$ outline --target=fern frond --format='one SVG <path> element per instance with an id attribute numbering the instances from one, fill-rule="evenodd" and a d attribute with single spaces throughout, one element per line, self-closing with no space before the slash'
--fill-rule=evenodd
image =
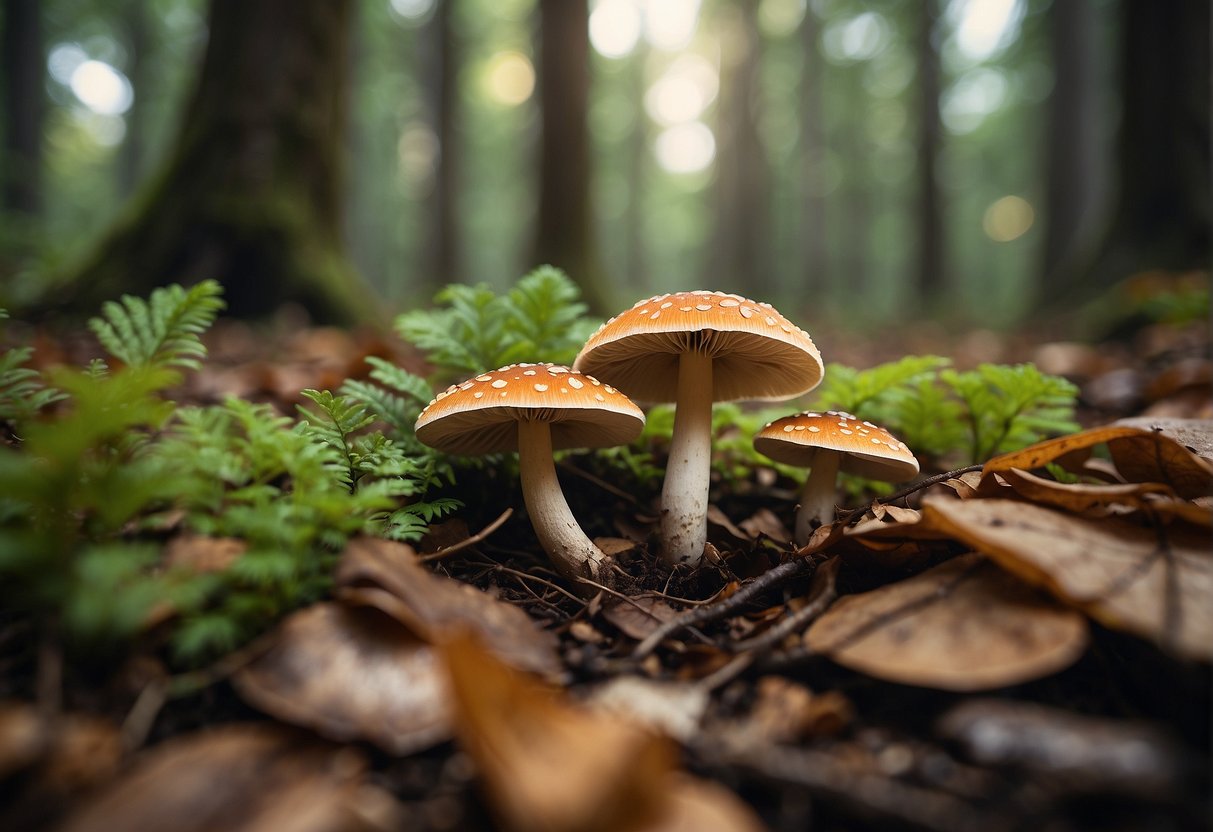
<path id="1" fill-rule="evenodd" d="M 89 326 L 105 349 L 114 357 L 133 367 L 148 366 L 183 369 L 198 369 L 206 351 L 199 336 L 208 329 L 224 305 L 221 286 L 214 280 L 205 280 L 187 290 L 176 284 L 155 289 L 148 300 L 128 295 L 122 297 L 121 302 L 108 302 L 102 306 L 102 316 L 90 319 Z"/>

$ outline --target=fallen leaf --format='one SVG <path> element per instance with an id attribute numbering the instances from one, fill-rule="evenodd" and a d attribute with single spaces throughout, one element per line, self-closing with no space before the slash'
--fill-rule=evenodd
<path id="1" fill-rule="evenodd" d="M 803 685 L 780 676 L 763 676 L 755 684 L 755 701 L 748 715 L 730 731 L 730 743 L 739 748 L 745 746 L 756 748 L 779 744 L 795 744 L 812 737 L 832 736 L 841 732 L 853 719 L 854 707 L 844 695 L 837 691 L 815 692 Z"/>
<path id="2" fill-rule="evenodd" d="M 1213 461 L 1213 419 L 1190 419 L 1135 417 L 1117 420 L 1113 425 L 1136 428 L 1159 433 L 1172 439 L 1203 458 Z"/>
<path id="3" fill-rule="evenodd" d="M 400 828 L 403 818 L 393 797 L 366 782 L 364 762 L 356 751 L 331 746 L 278 726 L 259 724 L 225 726 L 173 739 L 145 754 L 125 776 L 89 801 L 70 817 L 60 832 L 162 832 L 208 832 L 219 829 L 238 832 L 350 832 L 354 830 L 384 830 Z"/>
<path id="4" fill-rule="evenodd" d="M 1183 656 L 1207 660 L 1213 657 L 1213 564 L 1207 535 L 1168 528 L 1149 529 L 1112 519 L 1087 520 L 1023 502 L 1003 500 L 945 500 L 930 498 L 924 501 L 924 513 L 962 542 L 994 558 L 1000 565 L 1033 583 L 1044 586 L 1061 599 L 1081 609 L 1108 626 L 1141 635 Z"/>
<path id="5" fill-rule="evenodd" d="M 660 819 L 666 794 L 663 785 L 675 766 L 676 751 L 670 742 L 627 721 L 582 710 L 565 701 L 556 689 L 506 666 L 469 635 L 455 635 L 440 648 L 452 680 L 458 740 L 475 762 L 488 799 L 503 825 L 510 830 L 542 830 L 546 832 L 590 832 L 641 828 Z"/>
<path id="6" fill-rule="evenodd" d="M 164 551 L 164 566 L 168 569 L 181 568 L 197 573 L 211 573 L 225 570 L 241 556 L 247 548 L 247 543 L 241 539 L 223 537 L 219 538 L 185 532 L 174 536 L 167 544 Z"/>
<path id="7" fill-rule="evenodd" d="M 603 619 L 618 629 L 621 633 L 635 640 L 642 640 L 662 624 L 671 619 L 677 614 L 673 607 L 660 598 L 644 595 L 625 599 L 612 599 L 604 605 L 601 614 Z"/>
<path id="8" fill-rule="evenodd" d="M 1081 655 L 1087 645 L 1087 626 L 1082 616 L 1066 609 L 974 553 L 954 559 L 908 579 L 869 592 L 843 597 L 810 627 L 804 638 L 808 648 L 843 665 L 887 681 L 959 691 L 992 689 L 1039 678 L 1067 667 Z"/>
<path id="9" fill-rule="evenodd" d="M 666 786 L 668 793 L 657 818 L 650 823 L 639 827 L 635 832 L 760 832 L 765 828 L 754 812 L 731 791 L 713 782 L 680 774 L 670 775 Z"/>
<path id="10" fill-rule="evenodd" d="M 279 625 L 274 646 L 236 673 L 232 680 L 244 700 L 284 721 L 311 728 L 323 736 L 340 741 L 367 739 L 389 752 L 401 755 L 428 748 L 451 737 L 448 683 L 434 649 L 378 610 L 321 602 L 292 615 Z"/>
<path id="11" fill-rule="evenodd" d="M 727 515 L 714 504 L 709 504 L 706 515 L 707 521 L 710 524 L 719 526 L 723 528 L 734 537 L 743 541 L 748 541 L 752 539 L 751 535 L 746 532 L 733 523 Z"/>
<path id="12" fill-rule="evenodd" d="M 750 517 L 740 523 L 740 528 L 751 537 L 755 539 L 761 536 L 765 536 L 777 542 L 786 544 L 791 542 L 792 536 L 787 528 L 774 512 L 766 508 L 761 508 Z"/>
<path id="13" fill-rule="evenodd" d="M 374 606 L 394 618 L 419 637 L 434 644 L 456 630 L 472 630 L 497 657 L 514 667 L 557 677 L 563 672 L 556 635 L 542 629 L 520 608 L 497 599 L 468 584 L 435 574 L 419 564 L 412 548 L 405 544 L 374 538 L 356 538 L 347 545 L 336 571 L 336 585 L 347 588 L 338 597 L 354 598 L 348 592 L 356 589 L 358 602 Z M 362 591 L 375 588 L 380 592 Z"/>
<path id="14" fill-rule="evenodd" d="M 1035 503 L 1064 509 L 1076 513 L 1083 513 L 1093 508 L 1106 507 L 1116 504 L 1137 507 L 1148 505 L 1150 495 L 1160 495 L 1173 496 L 1174 492 L 1166 485 L 1156 482 L 1140 482 L 1106 485 L 1092 485 L 1080 483 L 1063 483 L 1037 476 L 1026 471 L 1012 468 L 1001 472 L 1001 476 L 1018 495 Z"/>

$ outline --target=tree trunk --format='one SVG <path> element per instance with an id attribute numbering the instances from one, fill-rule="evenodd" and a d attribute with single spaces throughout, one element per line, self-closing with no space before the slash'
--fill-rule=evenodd
<path id="1" fill-rule="evenodd" d="M 345 121 L 347 50 L 353 0 L 211 0 L 208 44 L 200 77 L 169 160 L 126 219 L 119 221 L 74 276 L 73 305 L 88 308 L 121 292 L 145 293 L 158 284 L 215 277 L 223 283 L 231 315 L 263 316 L 289 300 L 300 303 L 319 320 L 346 321 L 376 317 L 377 308 L 343 256 L 340 237 L 341 183 L 340 147 Z"/>
<path id="2" fill-rule="evenodd" d="M 128 196 L 135 192 L 142 176 L 146 146 L 146 124 L 148 89 L 150 81 L 148 73 L 148 54 L 152 47 L 151 25 L 145 0 L 127 0 L 121 22 L 124 32 L 128 58 L 125 71 L 134 92 L 131 108 L 125 113 L 126 129 L 119 160 L 119 181 L 120 193 Z"/>
<path id="3" fill-rule="evenodd" d="M 718 128 L 715 252 L 708 272 L 712 279 L 712 288 L 741 292 L 760 299 L 769 296 L 774 289 L 770 255 L 772 244 L 769 219 L 770 192 L 767 159 L 758 128 L 758 104 L 761 94 L 761 45 L 757 22 L 757 0 L 743 0 L 732 12 L 739 16 L 722 45 L 721 95 Z"/>
<path id="4" fill-rule="evenodd" d="M 948 284 L 944 257 L 944 231 L 940 193 L 937 181 L 937 162 L 942 143 L 942 129 L 939 104 L 941 83 L 941 71 L 939 51 L 936 42 L 939 12 L 936 0 L 923 0 L 917 22 L 916 43 L 919 82 L 918 91 L 919 128 L 917 153 L 918 195 L 917 219 L 918 253 L 916 293 L 920 299 L 918 307 L 928 307 L 942 298 Z"/>
<path id="5" fill-rule="evenodd" d="M 45 62 L 40 3 L 36 0 L 3 0 L 3 30 L 0 34 L 0 76 L 4 106 L 2 149 L 3 168 L 0 172 L 0 213 L 33 218 L 40 214 L 42 206 L 41 176 L 43 123 L 45 114 L 44 69 Z"/>
<path id="6" fill-rule="evenodd" d="M 800 230 L 804 281 L 800 288 L 807 292 L 826 292 L 829 285 L 829 263 L 826 234 L 826 202 L 821 193 L 821 167 L 825 162 L 826 143 L 823 125 L 824 114 L 822 81 L 824 69 L 819 43 L 820 25 L 816 14 L 811 7 L 806 7 L 802 23 L 801 38 L 804 50 L 804 64 L 800 91 L 802 149 L 800 178 L 802 215 Z"/>
<path id="7" fill-rule="evenodd" d="M 650 170 L 650 140 L 649 119 L 644 107 L 644 97 L 647 90 L 647 47 L 642 40 L 630 58 L 629 81 L 632 105 L 635 109 L 635 125 L 627 142 L 627 159 L 628 204 L 624 220 L 627 251 L 626 272 L 624 281 L 629 297 L 639 297 L 650 293 L 647 259 L 647 240 L 645 230 L 645 186 Z"/>
<path id="8" fill-rule="evenodd" d="M 452 20 L 456 0 L 437 0 L 433 16 L 422 42 L 425 51 L 423 68 L 430 122 L 439 143 L 439 151 L 428 209 L 429 227 L 427 260 L 429 265 L 423 280 L 431 293 L 441 286 L 461 279 L 458 257 L 457 165 L 459 148 L 457 132 L 458 107 L 457 72 L 459 57 Z"/>
<path id="9" fill-rule="evenodd" d="M 1179 0 L 1173 3 L 1127 2 L 1123 2 L 1120 83 L 1123 109 L 1116 151 L 1120 188 L 1114 215 L 1093 261 L 1081 271 L 1068 292 L 1074 300 L 1089 296 L 1137 271 L 1154 268 L 1173 269 L 1208 268 L 1210 257 L 1210 228 L 1213 217 L 1210 201 L 1210 8 L 1207 0 Z"/>
<path id="10" fill-rule="evenodd" d="M 588 8 L 586 0 L 539 0 L 539 54 L 538 79 L 541 131 L 539 146 L 539 200 L 534 263 L 552 265 L 565 270 L 581 289 L 584 298 L 594 311 L 601 312 L 609 306 L 601 268 L 596 259 L 590 204 L 589 136 L 587 123 L 589 86 Z"/>

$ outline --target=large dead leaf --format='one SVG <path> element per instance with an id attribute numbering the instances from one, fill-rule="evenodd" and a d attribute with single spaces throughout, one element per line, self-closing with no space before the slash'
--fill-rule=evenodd
<path id="1" fill-rule="evenodd" d="M 1021 469 L 1012 468 L 1000 472 L 1001 477 L 1018 495 L 1034 502 L 1081 513 L 1091 509 L 1118 505 L 1140 507 L 1150 504 L 1152 496 L 1174 496 L 1170 487 L 1158 482 L 1138 482 L 1119 484 L 1107 484 L 1063 483 L 1037 476 Z"/>
<path id="2" fill-rule="evenodd" d="M 127 775 L 95 797 L 70 817 L 60 832 L 161 832 L 168 829 L 177 832 L 342 832 L 396 829 L 403 819 L 393 798 L 364 780 L 364 763 L 356 752 L 327 745 L 274 725 L 233 725 L 171 740 L 145 755 Z"/>
<path id="3" fill-rule="evenodd" d="M 1004 500 L 949 500 L 930 498 L 924 501 L 924 514 L 948 529 L 960 541 L 991 556 L 1007 569 L 1047 589 L 1109 626 L 1142 635 L 1183 656 L 1208 660 L 1213 656 L 1213 564 L 1207 535 L 1168 528 L 1148 529 L 1111 519 L 1095 521 L 1074 517 L 1028 503 Z"/>
<path id="4" fill-rule="evenodd" d="M 238 672 L 232 680 L 245 700 L 284 721 L 314 729 L 323 736 L 338 740 L 367 739 L 394 754 L 405 754 L 426 748 L 451 737 L 448 687 L 445 672 L 433 648 L 387 616 L 374 609 L 322 603 L 293 614 L 280 625 L 274 646 Z"/>
<path id="5" fill-rule="evenodd" d="M 348 544 L 336 573 L 337 585 L 359 590 L 350 600 L 372 605 L 396 619 L 419 637 L 434 644 L 455 631 L 472 631 L 494 655 L 511 666 L 557 677 L 563 670 L 557 650 L 558 641 L 555 635 L 542 629 L 520 608 L 501 601 L 467 584 L 435 574 L 419 564 L 413 549 L 405 544 L 371 538 L 358 538 Z"/>
<path id="6" fill-rule="evenodd" d="M 1167 484 L 1182 498 L 1192 498 L 1208 494 L 1213 483 L 1213 464 L 1203 459 L 1180 443 L 1160 432 L 1124 426 L 1105 426 L 1049 440 L 993 458 L 983 466 L 983 479 L 995 472 L 1016 468 L 1030 470 L 1106 442 L 1119 474 L 1128 482 L 1152 482 Z"/>
<path id="7" fill-rule="evenodd" d="M 806 632 L 806 646 L 846 666 L 882 679 L 913 685 L 963 691 L 992 689 L 1035 679 L 1067 667 L 1081 655 L 1087 643 L 1087 627 L 1083 617 L 1059 605 L 975 553 L 939 565 L 916 576 L 872 591 L 842 598 Z"/>
<path id="8" fill-rule="evenodd" d="M 490 803 L 505 829 L 533 832 L 675 832 L 708 829 L 724 832 L 754 832 L 763 828 L 750 810 L 729 792 L 700 782 L 675 771 L 676 751 L 670 742 L 617 715 L 593 712 L 573 705 L 560 692 L 537 679 L 511 670 L 478 645 L 475 639 L 464 634 L 451 639 L 442 648 L 451 676 L 457 713 L 456 728 L 460 741 L 475 762 Z"/>
<path id="9" fill-rule="evenodd" d="M 1213 419 L 1190 419 L 1143 417 L 1135 417 L 1117 420 L 1114 424 L 1118 426 L 1133 427 L 1160 433 L 1178 442 L 1194 453 L 1213 462 Z"/>

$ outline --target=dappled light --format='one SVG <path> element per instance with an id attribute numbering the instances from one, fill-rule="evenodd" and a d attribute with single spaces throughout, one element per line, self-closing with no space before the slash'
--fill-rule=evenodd
<path id="1" fill-rule="evenodd" d="M 503 105 L 514 106 L 521 104 L 531 97 L 535 83 L 535 71 L 527 55 L 514 51 L 504 51 L 495 54 L 489 60 L 485 70 L 485 83 L 486 91 L 493 100 Z"/>
<path id="2" fill-rule="evenodd" d="M 965 59 L 976 63 L 992 58 L 1016 38 L 1025 12 L 1026 0 L 950 0 L 947 14 L 954 21 L 956 46 Z"/>
<path id="3" fill-rule="evenodd" d="M 630 54 L 639 41 L 642 33 L 643 12 L 638 0 L 598 0 L 594 4 L 588 20 L 590 42 L 599 53 L 608 58 L 623 58 Z"/>
<path id="4" fill-rule="evenodd" d="M 1035 213 L 1030 203 L 1021 197 L 1009 194 L 991 203 L 983 215 L 982 227 L 987 236 L 995 242 L 1008 242 L 1018 239 L 1030 230 L 1035 220 Z"/>
<path id="5" fill-rule="evenodd" d="M 677 174 L 695 173 L 707 168 L 712 162 L 715 156 L 716 148 L 714 136 L 709 128 L 701 122 L 691 121 L 666 128 L 658 134 L 655 140 L 654 150 L 658 163 L 667 171 Z"/>

